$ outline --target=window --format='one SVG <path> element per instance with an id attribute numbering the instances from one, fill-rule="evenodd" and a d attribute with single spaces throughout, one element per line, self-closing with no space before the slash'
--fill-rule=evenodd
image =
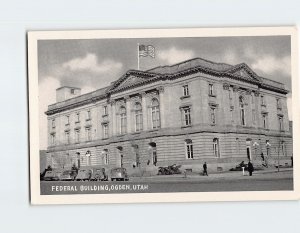
<path id="1" fill-rule="evenodd" d="M 281 107 L 282 109 L 281 100 L 277 98 L 276 101 L 277 109 L 281 109 Z"/>
<path id="2" fill-rule="evenodd" d="M 80 113 L 76 113 L 76 121 L 77 123 L 80 122 Z"/>
<path id="3" fill-rule="evenodd" d="M 143 122 L 142 107 L 140 103 L 136 103 L 135 106 L 135 131 L 138 132 L 143 130 Z"/>
<path id="4" fill-rule="evenodd" d="M 189 89 L 188 85 L 184 85 L 183 88 L 183 96 L 189 96 Z"/>
<path id="5" fill-rule="evenodd" d="M 160 116 L 159 105 L 159 101 L 157 99 L 153 99 L 152 101 L 151 108 L 152 124 L 152 128 L 155 129 L 156 129 L 160 128 Z"/>
<path id="6" fill-rule="evenodd" d="M 108 132 L 108 124 L 103 124 L 103 138 L 105 139 L 109 137 Z"/>
<path id="7" fill-rule="evenodd" d="M 209 84 L 209 96 L 214 96 L 213 84 Z"/>
<path id="8" fill-rule="evenodd" d="M 261 97 L 261 105 L 265 106 L 265 99 L 263 95 Z"/>
<path id="9" fill-rule="evenodd" d="M 219 148 L 219 142 L 218 138 L 214 138 L 213 141 L 213 150 L 214 156 L 219 158 L 220 157 Z"/>
<path id="10" fill-rule="evenodd" d="M 103 106 L 103 115 L 108 115 L 108 107 L 107 106 Z"/>
<path id="11" fill-rule="evenodd" d="M 266 129 L 267 129 L 267 114 L 262 114 L 262 120 L 263 128 Z"/>
<path id="12" fill-rule="evenodd" d="M 123 105 L 120 109 L 120 134 L 125 134 L 127 129 L 127 120 L 126 113 L 126 109 Z"/>
<path id="13" fill-rule="evenodd" d="M 283 117 L 282 116 L 278 116 L 279 130 L 282 131 L 283 131 L 284 127 L 283 126 Z"/>
<path id="14" fill-rule="evenodd" d="M 89 121 L 87 120 L 91 120 L 91 111 L 89 109 L 87 112 L 87 116 L 86 120 Z"/>
<path id="15" fill-rule="evenodd" d="M 51 145 L 55 145 L 55 143 L 56 139 L 55 134 L 52 134 L 50 135 L 51 139 L 51 143 L 50 141 Z"/>
<path id="16" fill-rule="evenodd" d="M 246 125 L 245 118 L 245 106 L 244 99 L 241 95 L 239 98 L 240 113 L 240 117 L 241 125 L 245 126 Z"/>
<path id="17" fill-rule="evenodd" d="M 108 149 L 104 149 L 102 153 L 104 154 L 104 164 L 107 165 L 109 164 L 109 158 Z"/>
<path id="18" fill-rule="evenodd" d="M 52 119 L 52 128 L 55 128 L 55 119 Z"/>
<path id="19" fill-rule="evenodd" d="M 210 114 L 211 124 L 216 124 L 216 117 L 215 112 L 215 108 L 211 107 L 210 110 Z"/>
<path id="20" fill-rule="evenodd" d="M 183 115 L 183 125 L 186 126 L 190 126 L 191 124 L 191 111 L 190 107 L 185 107 L 182 109 Z"/>
<path id="21" fill-rule="evenodd" d="M 186 153 L 186 158 L 189 159 L 193 159 L 193 146 L 192 141 L 191 139 L 187 139 L 186 141 L 185 139 Z"/>
<path id="22" fill-rule="evenodd" d="M 232 100 L 232 90 L 230 89 L 228 90 L 229 94 L 229 99 Z"/>
<path id="23" fill-rule="evenodd" d="M 70 132 L 68 131 L 66 132 L 65 133 L 65 142 L 68 144 L 70 144 Z"/>
<path id="24" fill-rule="evenodd" d="M 80 130 L 76 130 L 75 133 L 75 142 L 78 143 L 80 142 Z"/>
<path id="25" fill-rule="evenodd" d="M 91 136 L 91 128 L 86 128 L 86 139 L 87 141 L 91 141 L 92 137 Z"/>
<path id="26" fill-rule="evenodd" d="M 70 90 L 71 94 L 75 94 L 75 89 L 72 89 Z"/>
<path id="27" fill-rule="evenodd" d="M 69 116 L 66 116 L 66 124 L 64 125 L 68 126 L 70 124 L 69 120 Z"/>
<path id="28" fill-rule="evenodd" d="M 255 126 L 256 123 L 256 112 L 254 108 L 252 111 L 252 121 Z"/>
<path id="29" fill-rule="evenodd" d="M 235 122 L 234 121 L 234 112 L 232 107 L 231 106 L 230 111 L 231 123 Z"/>

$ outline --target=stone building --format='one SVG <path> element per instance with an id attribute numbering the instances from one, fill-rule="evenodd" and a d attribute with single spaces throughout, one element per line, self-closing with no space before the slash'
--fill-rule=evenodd
<path id="1" fill-rule="evenodd" d="M 261 152 L 270 162 L 283 164 L 291 160 L 292 152 L 292 135 L 289 128 L 286 93 L 288 93 L 283 84 L 259 76 L 245 64 L 231 65 L 220 63 L 216 63 L 199 58 L 196 58 L 170 66 L 161 66 L 146 71 L 134 70 L 127 71 L 124 75 L 107 87 L 86 94 L 80 95 L 80 89 L 73 87 L 62 87 L 57 90 L 57 103 L 48 106 L 47 114 L 48 118 L 48 148 L 47 153 L 48 163 L 55 167 L 69 168 L 74 163 L 80 166 L 113 168 L 123 166 L 132 172 L 136 169 L 142 169 L 150 166 L 155 167 L 176 164 L 180 164 L 195 170 L 202 168 L 202 164 L 206 161 L 211 170 L 226 170 L 240 162 L 251 160 L 255 163 L 261 163 Z"/>

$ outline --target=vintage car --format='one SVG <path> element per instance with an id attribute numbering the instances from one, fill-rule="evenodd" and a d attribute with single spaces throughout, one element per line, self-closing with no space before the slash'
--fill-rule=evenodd
<path id="1" fill-rule="evenodd" d="M 125 168 L 114 168 L 112 169 L 111 170 L 111 181 L 127 181 L 129 180 L 127 172 Z"/>
<path id="2" fill-rule="evenodd" d="M 65 181 L 74 181 L 77 175 L 77 171 L 75 170 L 67 170 L 63 171 L 63 172 L 60 177 L 60 180 Z"/>
<path id="3" fill-rule="evenodd" d="M 94 168 L 93 171 L 93 173 L 90 180 L 95 181 L 107 181 L 108 179 L 108 177 L 105 171 L 105 168 Z"/>
<path id="4" fill-rule="evenodd" d="M 50 170 L 52 171 L 47 171 L 44 176 L 43 179 L 46 181 L 56 181 L 60 180 L 60 179 L 62 172 L 60 171 L 56 171 Z"/>
<path id="5" fill-rule="evenodd" d="M 78 181 L 86 181 L 90 180 L 90 179 L 92 175 L 92 171 L 89 169 L 80 169 L 77 175 L 75 180 Z"/>

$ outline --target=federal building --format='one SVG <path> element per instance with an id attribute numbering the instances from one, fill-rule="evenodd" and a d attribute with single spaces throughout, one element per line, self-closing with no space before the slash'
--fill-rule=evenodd
<path id="1" fill-rule="evenodd" d="M 288 91 L 283 84 L 257 75 L 247 64 L 243 63 L 232 65 L 212 62 L 201 58 L 196 58 L 173 65 L 156 67 L 147 71 L 137 70 L 129 70 L 118 79 L 108 86 L 86 94 L 81 94 L 81 88 L 66 86 L 56 89 L 56 103 L 49 105 L 46 113 L 48 120 L 48 135 L 47 164 L 55 168 L 69 168 L 74 164 L 80 167 L 104 167 L 108 169 L 115 167 L 125 167 L 130 173 L 137 169 L 144 169 L 175 164 L 184 166 L 195 171 L 201 169 L 204 162 L 207 162 L 209 170 L 224 171 L 243 161 L 248 162 L 249 160 L 258 165 L 262 163 L 262 152 L 271 164 L 283 164 L 290 163 L 292 154 L 292 135 L 289 125 L 287 105 L 287 96 Z"/>

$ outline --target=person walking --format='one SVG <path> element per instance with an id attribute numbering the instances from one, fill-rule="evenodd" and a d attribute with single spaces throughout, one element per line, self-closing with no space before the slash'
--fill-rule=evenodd
<path id="1" fill-rule="evenodd" d="M 252 174 L 254 170 L 253 164 L 252 164 L 250 160 L 248 163 L 248 168 L 249 176 L 252 176 Z"/>
<path id="2" fill-rule="evenodd" d="M 204 162 L 203 167 L 203 175 L 209 176 L 208 175 L 207 168 L 207 164 L 208 163 Z"/>

